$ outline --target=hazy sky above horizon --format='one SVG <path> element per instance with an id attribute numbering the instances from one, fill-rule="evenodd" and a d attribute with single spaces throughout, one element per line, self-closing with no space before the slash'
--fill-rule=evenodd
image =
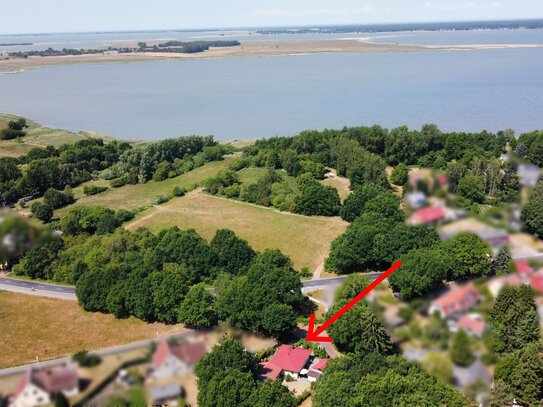
<path id="1" fill-rule="evenodd" d="M 62 32 L 174 29 L 295 25 L 362 24 L 400 22 L 489 20 L 504 19 L 543 18 L 543 1 L 539 0 L 336 0 L 229 0 L 200 0 L 196 1 L 166 0 L 24 0 L 6 1 L 2 5 L 2 21 L 0 25 L 0 34 Z"/>

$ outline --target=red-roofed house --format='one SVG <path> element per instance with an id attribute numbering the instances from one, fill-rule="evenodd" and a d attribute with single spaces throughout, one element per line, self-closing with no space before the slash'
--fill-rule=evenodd
<path id="1" fill-rule="evenodd" d="M 415 225 L 418 224 L 426 224 L 435 223 L 439 221 L 444 220 L 446 216 L 446 212 L 444 208 L 439 206 L 428 206 L 430 207 L 423 208 L 416 211 L 409 218 L 407 223 Z"/>
<path id="2" fill-rule="evenodd" d="M 284 375 L 288 375 L 296 379 L 300 373 L 306 366 L 311 355 L 311 349 L 297 348 L 287 345 L 281 345 L 276 351 L 272 358 L 268 362 L 261 364 L 261 373 L 260 377 L 264 378 L 275 379 L 282 373 Z"/>
<path id="3" fill-rule="evenodd" d="M 157 346 L 153 355 L 152 361 L 153 367 L 153 377 L 158 378 L 165 378 L 181 374 L 192 373 L 195 364 L 207 353 L 206 345 L 200 342 L 196 343 L 187 343 L 176 345 L 171 345 L 166 341 L 162 341 Z"/>
<path id="4" fill-rule="evenodd" d="M 448 318 L 462 314 L 470 310 L 477 304 L 480 299 L 480 295 L 473 283 L 469 283 L 463 286 L 457 286 L 452 288 L 447 292 L 432 302 L 429 311 L 432 314 L 437 311 L 443 318 Z"/>
<path id="5" fill-rule="evenodd" d="M 11 407 L 39 406 L 46 405 L 51 403 L 51 395 L 55 393 L 61 392 L 67 397 L 71 397 L 79 393 L 79 383 L 77 369 L 74 365 L 70 365 L 60 368 L 41 371 L 30 369 L 25 373 L 18 385 L 9 405 Z"/>
<path id="6" fill-rule="evenodd" d="M 462 329 L 468 333 L 482 338 L 483 333 L 486 331 L 487 327 L 486 323 L 481 315 L 477 314 L 466 314 L 459 318 L 457 325 L 458 329 Z"/>
<path id="7" fill-rule="evenodd" d="M 531 277 L 531 284 L 534 289 L 542 293 L 543 293 L 543 273 L 539 272 Z"/>
<path id="8" fill-rule="evenodd" d="M 516 260 L 515 263 L 516 269 L 519 274 L 523 277 L 528 277 L 533 272 L 533 268 L 526 261 L 522 260 Z"/>
<path id="9" fill-rule="evenodd" d="M 328 359 L 320 359 L 322 360 L 317 360 L 312 366 L 311 365 L 307 374 L 308 380 L 308 381 L 312 382 L 316 381 L 318 377 L 322 375 L 328 361 Z"/>

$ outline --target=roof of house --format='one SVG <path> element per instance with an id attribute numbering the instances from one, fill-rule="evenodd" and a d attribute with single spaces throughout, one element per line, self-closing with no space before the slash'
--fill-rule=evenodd
<path id="1" fill-rule="evenodd" d="M 326 366 L 328 359 L 321 359 L 321 360 L 311 367 L 311 369 L 323 371 Z"/>
<path id="2" fill-rule="evenodd" d="M 268 362 L 264 362 L 266 363 L 260 363 L 259 366 L 259 378 L 262 380 L 267 379 L 274 380 L 278 378 L 282 371 L 282 370 L 279 366 L 273 365 L 275 364 Z"/>
<path id="3" fill-rule="evenodd" d="M 307 374 L 308 377 L 317 378 L 323 374 L 319 371 L 315 370 L 310 370 Z"/>
<path id="4" fill-rule="evenodd" d="M 416 211 L 411 217 L 412 222 L 428 223 L 443 219 L 446 215 L 445 208 L 438 206 L 428 206 L 430 207 L 423 208 Z"/>
<path id="5" fill-rule="evenodd" d="M 469 283 L 463 286 L 456 286 L 435 300 L 434 300 L 432 304 L 440 308 L 445 316 L 449 316 L 461 312 L 469 311 L 480 299 L 480 295 L 473 283 Z"/>
<path id="6" fill-rule="evenodd" d="M 529 265 L 529 263 L 523 260 L 516 260 L 515 263 L 516 269 L 518 273 L 524 276 L 531 274 L 533 272 L 533 268 Z"/>
<path id="7" fill-rule="evenodd" d="M 188 365 L 195 365 L 207 352 L 205 344 L 201 342 L 193 343 L 187 343 L 176 345 L 171 345 L 166 341 L 162 341 L 157 346 L 153 356 L 153 366 L 155 370 L 160 368 L 168 356 L 171 355 Z"/>
<path id="8" fill-rule="evenodd" d="M 543 274 L 537 274 L 531 277 L 531 284 L 533 288 L 541 292 L 543 292 Z"/>
<path id="9" fill-rule="evenodd" d="M 486 329 L 486 323 L 480 314 L 466 314 L 461 317 L 458 321 L 457 326 L 467 332 L 478 334 L 478 335 L 482 335 Z"/>
<path id="10" fill-rule="evenodd" d="M 72 365 L 59 368 L 38 371 L 36 370 L 30 369 L 24 374 L 15 391 L 15 397 L 18 397 L 27 385 L 31 383 L 50 394 L 64 390 L 73 388 L 78 386 L 78 373 L 76 367 Z"/>
<path id="11" fill-rule="evenodd" d="M 172 383 L 164 385 L 152 387 L 150 390 L 152 401 L 158 401 L 177 398 L 182 392 L 180 385 L 176 383 Z"/>
<path id="12" fill-rule="evenodd" d="M 311 354 L 311 350 L 302 348 L 295 348 L 291 346 L 287 345 L 281 345 L 276 351 L 275 353 L 268 363 L 270 363 L 286 371 L 290 372 L 299 373 L 304 366 L 307 362 Z"/>

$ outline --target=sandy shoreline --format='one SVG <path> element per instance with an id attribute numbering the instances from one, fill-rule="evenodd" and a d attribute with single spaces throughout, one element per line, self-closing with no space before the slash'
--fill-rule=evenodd
<path id="1" fill-rule="evenodd" d="M 124 63 L 138 61 L 151 61 L 171 59 L 195 59 L 254 56 L 276 56 L 299 55 L 318 53 L 350 52 L 354 53 L 377 52 L 424 52 L 447 51 L 462 51 L 496 49 L 531 48 L 543 48 L 543 44 L 488 44 L 472 45 L 428 46 L 385 44 L 378 44 L 356 39 L 308 40 L 254 41 L 242 42 L 240 46 L 217 48 L 211 48 L 207 51 L 201 53 L 187 54 L 159 53 L 147 53 L 115 54 L 108 55 L 102 54 L 70 56 L 34 57 L 23 59 L 12 59 L 0 60 L 0 73 L 14 73 L 34 68 L 57 65 L 62 65 L 96 63 Z"/>

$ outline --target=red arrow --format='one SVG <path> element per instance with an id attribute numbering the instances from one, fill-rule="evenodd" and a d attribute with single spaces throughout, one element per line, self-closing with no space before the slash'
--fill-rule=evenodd
<path id="1" fill-rule="evenodd" d="M 346 312 L 362 299 L 379 284 L 394 272 L 402 265 L 402 261 L 397 261 L 386 271 L 355 297 L 344 306 L 316 330 L 315 329 L 315 314 L 311 314 L 310 317 L 307 336 L 306 337 L 306 341 L 311 342 L 332 342 L 332 338 L 325 336 L 318 336 L 322 333 Z"/>

